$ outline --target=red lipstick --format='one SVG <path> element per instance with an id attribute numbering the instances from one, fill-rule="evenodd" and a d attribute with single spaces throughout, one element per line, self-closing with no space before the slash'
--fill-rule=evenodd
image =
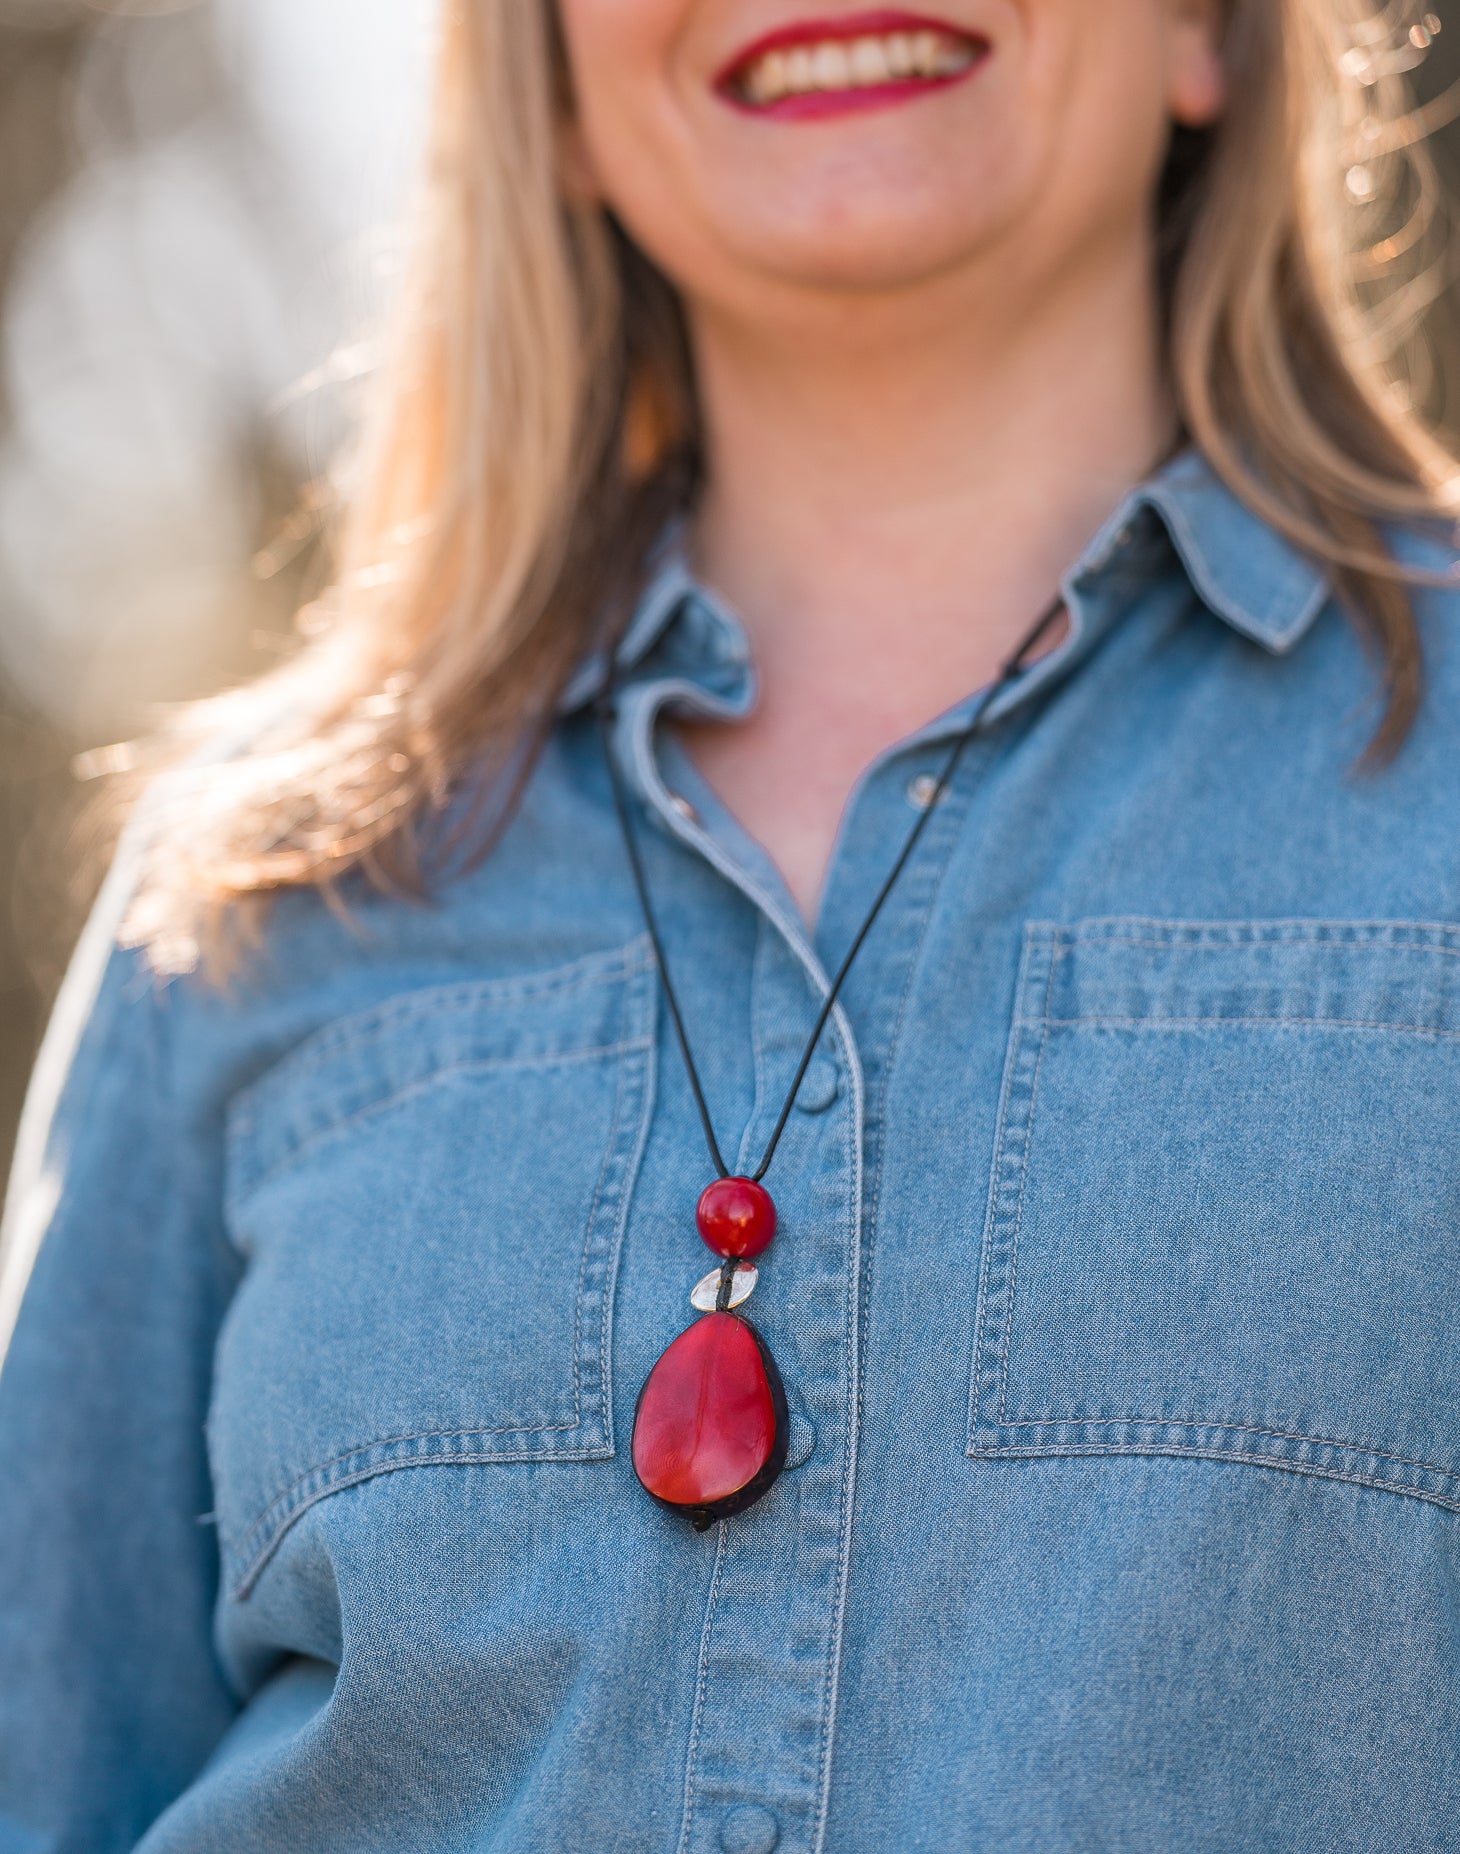
<path id="1" fill-rule="evenodd" d="M 991 48 L 986 39 L 934 16 L 897 9 L 871 9 L 849 14 L 796 20 L 769 31 L 740 49 L 715 77 L 714 87 L 723 100 L 746 113 L 783 119 L 805 119 L 901 103 L 965 79 L 983 63 Z M 765 95 L 765 79 L 755 83 L 756 68 L 774 53 L 787 62 L 772 61 L 772 71 L 784 77 L 787 65 L 806 56 L 807 45 L 846 44 L 868 39 L 903 41 L 902 69 L 890 69 L 885 54 L 879 61 L 888 74 L 882 79 L 874 62 L 872 82 L 865 72 L 841 82 L 791 85 L 780 93 L 774 76 Z M 936 69 L 927 69 L 920 59 L 910 69 L 906 47 L 927 43 L 929 34 L 954 55 L 940 58 Z"/>

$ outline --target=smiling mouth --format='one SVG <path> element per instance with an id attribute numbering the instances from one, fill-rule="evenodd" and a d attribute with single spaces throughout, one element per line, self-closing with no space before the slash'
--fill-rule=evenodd
<path id="1" fill-rule="evenodd" d="M 966 78 L 989 55 L 988 41 L 927 17 L 898 11 L 880 11 L 841 18 L 798 22 L 767 34 L 739 53 L 717 78 L 715 88 L 726 101 L 758 114 L 804 116 L 909 99 Z"/>

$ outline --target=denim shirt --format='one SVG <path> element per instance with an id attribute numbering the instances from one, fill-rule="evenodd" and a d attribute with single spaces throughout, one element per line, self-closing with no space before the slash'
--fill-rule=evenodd
<path id="1" fill-rule="evenodd" d="M 781 1229 L 747 1309 L 779 1360 L 791 1407 L 787 1470 L 758 1506 L 701 1534 L 643 1494 L 628 1458 L 636 1393 L 712 1261 L 693 1225 L 709 1163 L 632 884 L 590 704 L 604 663 L 583 659 L 510 829 L 428 907 L 351 887 L 348 918 L 310 893 L 281 900 L 260 954 L 228 990 L 191 976 L 160 985 L 112 941 L 129 873 L 121 858 L 71 972 L 33 1090 L 8 1212 L 12 1271 L 37 1252 L 0 1388 L 0 1854 L 721 1854 L 1460 1849 L 1460 594 L 1419 591 L 1431 687 L 1413 736 L 1390 768 L 1354 770 L 1376 718 L 1374 663 L 1317 570 L 1229 495 L 1189 450 L 1131 493 L 1065 576 L 1069 633 L 1000 695 L 851 972 L 769 1172 Z M 757 697 L 746 632 L 668 547 L 630 627 L 615 744 L 689 1032 L 731 1168 L 759 1157 L 833 971 L 978 692 L 875 758 L 849 799 L 813 932 L 772 864 L 700 778 L 665 716 L 744 717 Z"/>

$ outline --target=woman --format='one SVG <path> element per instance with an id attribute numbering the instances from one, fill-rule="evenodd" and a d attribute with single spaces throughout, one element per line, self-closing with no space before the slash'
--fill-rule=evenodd
<path id="1" fill-rule="evenodd" d="M 768 0 L 459 0 L 446 15 L 430 232 L 316 637 L 273 683 L 200 712 L 189 763 L 151 788 L 72 973 L 34 1089 L 10 1203 L 10 1282 L 30 1276 L 0 1388 L 0 1845 L 31 1850 L 935 1850 L 1418 1849 L 1460 1840 L 1460 1273 L 1457 1268 L 1460 890 L 1452 460 L 1400 393 L 1404 296 L 1431 185 L 1392 75 L 1398 21 L 1330 0 L 941 0 L 936 12 L 811 16 Z"/>

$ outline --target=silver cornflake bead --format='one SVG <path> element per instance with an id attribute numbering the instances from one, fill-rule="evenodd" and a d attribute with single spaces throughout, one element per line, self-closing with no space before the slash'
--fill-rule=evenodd
<path id="1" fill-rule="evenodd" d="M 702 1312 L 715 1312 L 721 1279 L 721 1270 L 716 1268 L 702 1278 L 693 1289 L 690 1297 L 693 1307 Z M 737 1265 L 727 1305 L 733 1309 L 748 1299 L 758 1282 L 758 1269 L 750 1263 L 742 1262 Z"/>

